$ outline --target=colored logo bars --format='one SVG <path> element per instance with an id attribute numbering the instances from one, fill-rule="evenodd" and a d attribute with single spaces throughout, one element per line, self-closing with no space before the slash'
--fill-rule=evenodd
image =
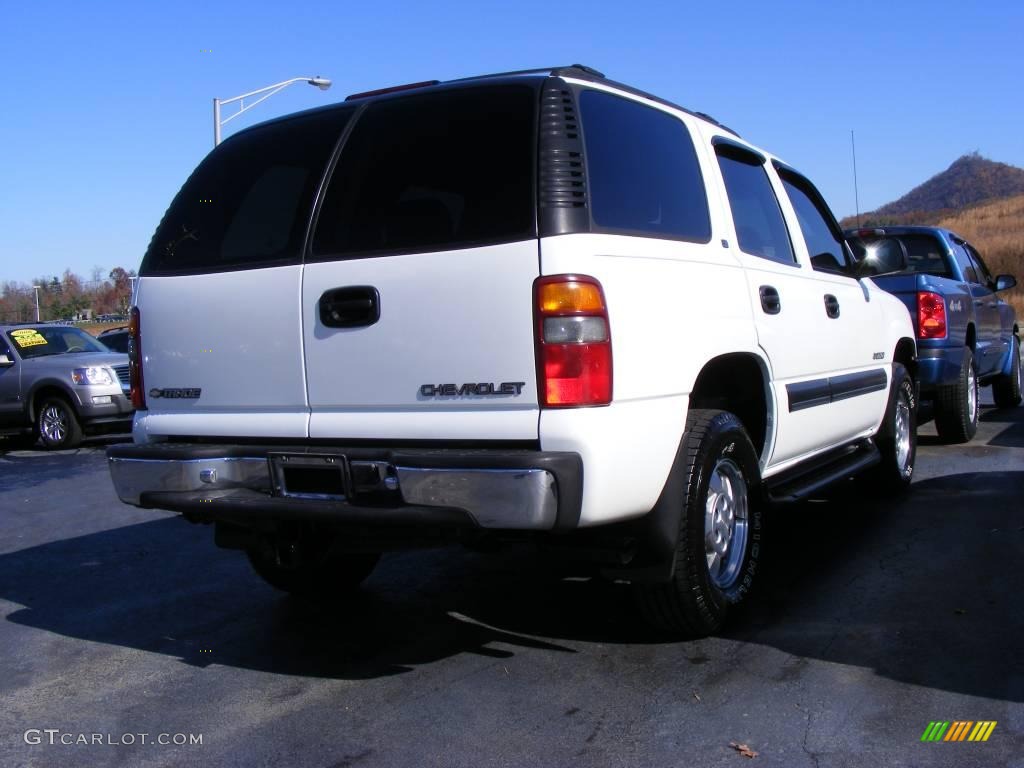
<path id="1" fill-rule="evenodd" d="M 980 742 L 987 741 L 998 723 L 995 721 L 931 721 L 920 738 L 922 742 L 951 741 L 965 741 Z"/>

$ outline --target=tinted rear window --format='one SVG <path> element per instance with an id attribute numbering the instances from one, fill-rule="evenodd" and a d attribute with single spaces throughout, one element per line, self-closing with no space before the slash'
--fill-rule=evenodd
<path id="1" fill-rule="evenodd" d="M 140 270 L 141 275 L 189 271 L 213 271 L 299 262 L 313 196 L 334 146 L 355 108 L 300 117 L 255 128 L 226 140 L 201 163 L 176 196 L 153 237 Z"/>
<path id="2" fill-rule="evenodd" d="M 386 99 L 369 105 L 352 130 L 330 182 L 319 217 L 313 247 L 314 258 L 323 259 L 365 254 L 438 250 L 520 240 L 535 237 L 535 146 L 537 91 L 530 85 L 513 84 L 464 88 Z"/>
<path id="3" fill-rule="evenodd" d="M 598 228 L 708 243 L 711 232 L 706 194 L 693 143 L 686 126 L 678 119 L 662 111 L 601 91 L 587 90 L 581 94 L 580 101 L 593 219 Z"/>
<path id="4" fill-rule="evenodd" d="M 947 260 L 945 247 L 938 238 L 925 234 L 907 234 L 891 238 L 900 240 L 906 248 L 908 264 L 907 271 L 923 273 L 949 278 L 952 274 Z M 849 241 L 859 261 L 864 258 L 868 248 L 878 247 L 885 238 L 881 237 L 867 237 L 863 238 L 851 237 Z"/>

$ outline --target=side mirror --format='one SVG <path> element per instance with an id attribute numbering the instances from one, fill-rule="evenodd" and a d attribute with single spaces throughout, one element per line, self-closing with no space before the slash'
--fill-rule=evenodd
<path id="1" fill-rule="evenodd" d="M 863 244 L 863 258 L 858 262 L 856 270 L 857 277 L 873 277 L 904 272 L 908 266 L 908 260 L 906 251 L 902 242 L 895 238 L 885 238 Z"/>
<path id="2" fill-rule="evenodd" d="M 12 360 L 8 354 L 0 353 L 0 367 L 9 367 L 14 365 L 14 360 Z"/>
<path id="3" fill-rule="evenodd" d="M 1008 290 L 1016 287 L 1017 283 L 1014 276 L 1007 274 L 1001 274 L 996 277 L 994 290 L 997 292 Z"/>

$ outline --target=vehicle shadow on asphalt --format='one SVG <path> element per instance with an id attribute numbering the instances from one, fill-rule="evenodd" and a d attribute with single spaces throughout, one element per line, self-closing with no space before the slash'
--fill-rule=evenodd
<path id="1" fill-rule="evenodd" d="M 57 451 L 47 451 L 37 446 L 27 447 L 0 438 L 0 493 L 12 490 L 22 490 L 36 487 L 52 480 L 59 480 L 95 472 L 95 465 L 87 461 L 68 461 L 68 456 L 77 455 L 95 456 L 109 445 L 130 441 L 131 435 L 106 435 L 86 438 L 80 448 Z"/>
<path id="2" fill-rule="evenodd" d="M 993 438 L 988 441 L 989 445 L 1005 447 L 1024 447 L 1024 408 L 1020 407 L 1002 409 L 994 408 L 983 411 L 980 416 L 980 421 L 987 423 L 1006 425 L 1004 429 Z"/>
<path id="3" fill-rule="evenodd" d="M 641 627 L 627 585 L 560 579 L 537 554 L 509 551 L 483 555 L 455 548 L 388 555 L 361 591 L 335 603 L 307 604 L 278 594 L 254 577 L 241 554 L 214 548 L 210 529 L 167 518 L 49 543 L 0 556 L 0 597 L 18 605 L 7 620 L 64 636 L 172 656 L 199 668 L 215 664 L 293 675 L 363 680 L 397 674 L 463 653 L 506 659 L 527 648 L 566 655 L 591 652 L 585 643 L 650 645 L 688 653 L 692 645 L 660 638 Z M 1024 594 L 1016 587 L 1024 575 L 1024 530 L 1019 509 L 1008 509 L 1005 500 L 1024 496 L 1024 471 L 952 475 L 916 483 L 911 494 L 896 502 L 871 500 L 842 489 L 826 500 L 773 511 L 767 531 L 771 538 L 758 596 L 727 628 L 724 639 L 773 647 L 798 657 L 874 669 L 876 675 L 931 688 L 1012 701 L 1024 701 L 1024 690 L 1009 687 L 1024 628 Z"/>
<path id="4" fill-rule="evenodd" d="M 1019 655 L 1024 629 L 1024 593 L 1017 586 L 1024 581 L 1024 518 L 1020 501 L 1024 496 L 1024 471 L 955 474 L 915 482 L 910 493 L 898 500 L 878 501 L 852 486 L 832 491 L 829 499 L 775 511 L 768 544 L 770 556 L 758 596 L 726 635 L 730 638 L 773 647 L 798 657 L 872 669 L 880 677 L 936 689 L 1011 701 L 1024 701 Z"/>

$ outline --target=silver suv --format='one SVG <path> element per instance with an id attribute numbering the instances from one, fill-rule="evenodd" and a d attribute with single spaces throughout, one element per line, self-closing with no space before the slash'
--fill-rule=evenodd
<path id="1" fill-rule="evenodd" d="M 126 431 L 130 429 L 133 410 L 128 394 L 129 379 L 127 354 L 113 352 L 86 332 L 74 327 L 41 324 L 37 325 L 0 325 L 0 435 L 37 438 L 47 449 L 72 448 L 79 444 L 85 432 Z"/>

